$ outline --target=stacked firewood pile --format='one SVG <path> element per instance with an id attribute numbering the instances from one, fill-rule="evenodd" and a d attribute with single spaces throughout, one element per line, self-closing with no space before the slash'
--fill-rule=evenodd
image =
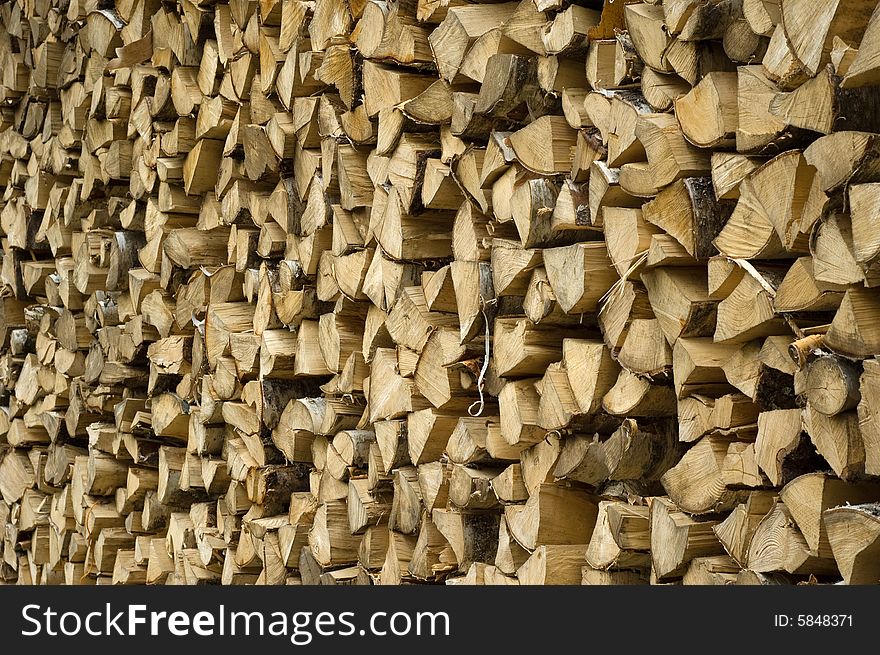
<path id="1" fill-rule="evenodd" d="M 880 12 L 877 0 L 531 0 L 469 3 L 459 0 L 14 0 L 0 3 L 0 390 L 0 581 L 23 584 L 580 584 L 880 583 Z"/>

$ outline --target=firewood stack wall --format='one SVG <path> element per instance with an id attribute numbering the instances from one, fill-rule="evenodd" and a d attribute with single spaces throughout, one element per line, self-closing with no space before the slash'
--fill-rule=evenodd
<path id="1" fill-rule="evenodd" d="M 0 582 L 24 584 L 767 584 L 880 582 L 880 13 L 874 0 L 778 0 L 527 0 L 499 3 L 452 0 L 17 0 L 0 2 L 0 390 Z"/>

